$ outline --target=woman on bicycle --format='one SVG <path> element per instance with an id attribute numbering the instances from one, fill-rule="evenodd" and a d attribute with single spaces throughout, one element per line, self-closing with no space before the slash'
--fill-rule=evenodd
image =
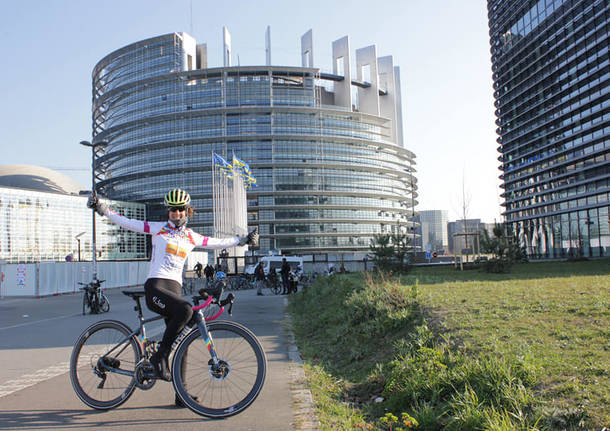
<path id="1" fill-rule="evenodd" d="M 230 247 L 256 243 L 258 238 L 256 229 L 245 236 L 238 236 L 230 238 L 212 238 L 201 235 L 186 227 L 188 220 L 194 213 L 189 194 L 182 189 L 173 189 L 166 194 L 164 199 L 168 212 L 168 222 L 151 222 L 125 218 L 111 210 L 94 195 L 89 197 L 87 206 L 121 227 L 136 232 L 152 235 L 152 253 L 149 273 L 145 282 L 146 302 L 149 309 L 165 317 L 166 329 L 157 351 L 152 355 L 150 360 L 157 377 L 167 381 L 171 381 L 168 360 L 172 343 L 192 317 L 192 305 L 181 297 L 183 267 L 189 253 L 196 247 L 203 247 L 211 249 L 223 249 Z"/>

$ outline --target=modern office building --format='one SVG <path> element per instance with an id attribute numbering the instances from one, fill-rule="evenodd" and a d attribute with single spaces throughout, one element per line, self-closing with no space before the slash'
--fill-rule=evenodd
<path id="1" fill-rule="evenodd" d="M 416 201 L 415 155 L 404 146 L 403 139 L 399 71 L 390 56 L 378 57 L 375 45 L 355 50 L 354 62 L 347 36 L 332 43 L 333 72 L 324 72 L 314 66 L 312 32 L 308 32 L 301 38 L 302 66 L 272 65 L 268 28 L 266 65 L 232 66 L 230 36 L 224 28 L 224 64 L 219 67 L 207 67 L 207 47 L 185 33 L 173 33 L 133 43 L 109 54 L 96 65 L 93 71 L 93 142 L 107 142 L 106 151 L 96 162 L 96 170 L 102 179 L 97 190 L 109 198 L 148 204 L 151 219 L 164 217 L 163 196 L 169 188 L 182 187 L 189 191 L 197 213 L 188 225 L 205 235 L 213 235 L 211 153 L 215 152 L 230 161 L 234 154 L 249 164 L 259 186 L 247 191 L 249 225 L 260 227 L 260 252 L 275 250 L 296 254 L 365 253 L 374 235 L 398 229 L 405 231 L 410 227 Z"/>
<path id="2" fill-rule="evenodd" d="M 32 263 L 44 261 L 91 260 L 92 218 L 92 211 L 86 207 L 87 196 L 79 195 L 82 187 L 61 173 L 42 167 L 26 165 L 0 165 L 0 250 L 0 263 Z M 123 230 L 96 215 L 96 248 L 99 260 L 130 260 L 146 258 L 146 244 L 144 236 Z M 108 203 L 118 212 L 134 218 L 145 218 L 145 208 L 144 204 L 109 201 Z"/>
<path id="3" fill-rule="evenodd" d="M 444 210 L 420 210 L 418 213 L 418 219 L 421 231 L 421 250 L 425 252 L 436 252 L 440 254 L 443 254 L 449 251 L 448 242 L 447 224 L 448 222 L 448 211 Z"/>
<path id="4" fill-rule="evenodd" d="M 503 185 L 504 215 L 510 229 L 531 257 L 557 258 L 573 256 L 610 256 L 610 239 L 608 214 L 610 185 L 610 74 L 609 35 L 610 3 L 606 0 L 488 0 L 488 10 L 497 129 Z"/>

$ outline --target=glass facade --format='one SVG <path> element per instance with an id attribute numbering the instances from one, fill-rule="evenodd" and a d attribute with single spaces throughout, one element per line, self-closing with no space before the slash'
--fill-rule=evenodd
<path id="1" fill-rule="evenodd" d="M 91 249 L 92 211 L 86 207 L 87 197 L 41 192 L 0 186 L 0 260 L 9 263 L 31 263 L 43 261 L 64 261 L 68 259 L 75 261 L 86 261 L 92 259 Z M 125 260 L 146 258 L 146 240 L 144 236 L 124 230 L 96 215 L 96 248 L 99 260 Z M 144 204 L 106 201 L 114 210 L 129 217 L 141 219 L 145 217 L 145 208 Z"/>
<path id="2" fill-rule="evenodd" d="M 135 43 L 110 54 L 97 64 L 93 72 L 93 131 L 95 140 L 110 143 L 95 167 L 103 179 L 98 186 L 101 194 L 110 198 L 148 204 L 151 220 L 167 217 L 162 205 L 163 196 L 170 188 L 181 187 L 189 191 L 196 213 L 188 225 L 203 234 L 213 235 L 211 153 L 215 152 L 230 160 L 233 153 L 250 165 L 259 186 L 247 192 L 249 225 L 258 225 L 261 236 L 260 245 L 262 251 L 279 249 L 294 253 L 366 251 L 374 234 L 408 228 L 415 201 L 414 154 L 392 139 L 391 119 L 331 105 L 333 96 L 324 89 L 330 83 L 314 68 L 267 66 L 193 69 L 185 59 L 187 35 L 175 33 Z"/>
<path id="3" fill-rule="evenodd" d="M 609 34 L 610 2 L 606 0 L 488 0 L 488 7 L 497 130 L 503 183 L 504 215 L 512 231 L 532 258 L 594 257 L 610 255 L 610 239 L 608 214 L 610 185 L 610 75 Z"/>
<path id="4" fill-rule="evenodd" d="M 449 249 L 447 228 L 448 218 L 448 212 L 444 210 L 423 210 L 418 212 L 421 232 L 421 246 L 423 251 L 430 252 L 442 252 L 447 253 Z"/>

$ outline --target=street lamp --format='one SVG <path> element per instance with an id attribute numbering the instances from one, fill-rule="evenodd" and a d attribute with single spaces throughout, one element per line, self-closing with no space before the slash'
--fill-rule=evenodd
<path id="1" fill-rule="evenodd" d="M 91 192 L 93 196 L 96 192 L 95 181 L 95 162 L 97 150 L 104 147 L 108 145 L 108 141 L 101 141 L 93 143 L 86 141 L 80 141 L 81 145 L 89 147 L 92 149 L 92 163 L 91 167 L 92 173 L 92 187 Z M 97 270 L 96 247 L 96 222 L 95 215 L 96 213 L 94 209 L 92 212 L 92 255 L 93 273 L 93 277 L 94 281 L 97 281 Z"/>
<path id="2" fill-rule="evenodd" d="M 81 253 L 80 236 L 81 236 L 87 232 L 84 231 L 75 236 L 75 237 L 78 243 L 78 260 L 80 263 L 81 259 Z"/>

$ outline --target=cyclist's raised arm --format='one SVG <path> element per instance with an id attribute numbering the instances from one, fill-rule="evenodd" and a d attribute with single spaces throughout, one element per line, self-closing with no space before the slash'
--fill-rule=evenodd
<path id="1" fill-rule="evenodd" d="M 107 208 L 104 214 L 112 223 L 117 224 L 123 228 L 135 232 L 151 234 L 156 233 L 151 231 L 151 223 L 143 220 L 130 219 L 114 212 L 111 209 Z"/>
<path id="2" fill-rule="evenodd" d="M 239 246 L 250 245 L 258 243 L 258 233 L 256 228 L 244 236 L 238 236 L 227 238 L 216 238 L 203 236 L 192 231 L 191 231 L 191 240 L 194 245 L 211 249 L 221 249 L 239 245 Z"/>
<path id="3" fill-rule="evenodd" d="M 221 249 L 231 247 L 238 245 L 240 241 L 238 237 L 221 238 L 207 237 L 191 231 L 192 239 L 193 244 L 197 247 L 202 247 L 210 249 Z"/>
<path id="4" fill-rule="evenodd" d="M 157 226 L 155 226 L 161 223 L 149 223 L 149 222 L 125 217 L 118 214 L 112 210 L 104 203 L 100 201 L 97 195 L 93 195 L 88 198 L 87 206 L 97 212 L 102 216 L 108 217 L 110 221 L 128 230 L 140 233 L 153 234 L 159 230 Z"/>

